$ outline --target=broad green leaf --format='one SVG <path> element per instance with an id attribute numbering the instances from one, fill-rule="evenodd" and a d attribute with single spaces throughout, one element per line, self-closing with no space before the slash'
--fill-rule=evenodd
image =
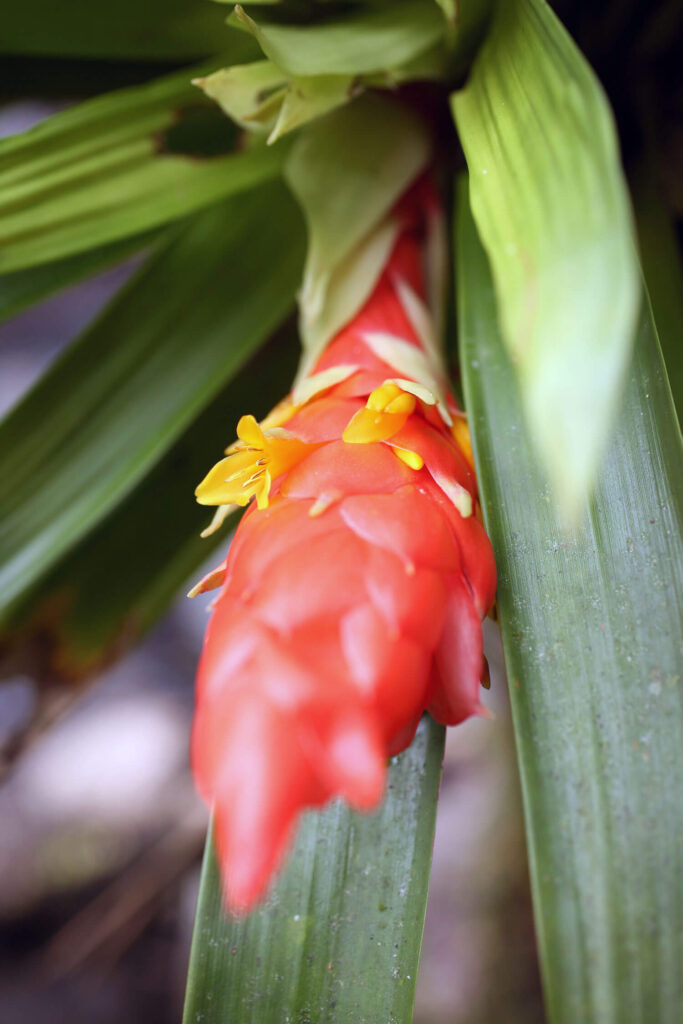
<path id="1" fill-rule="evenodd" d="M 322 812 L 305 815 L 284 871 L 266 903 L 243 921 L 228 918 L 222 910 L 220 888 L 211 840 L 207 842 L 188 977 L 184 1024 L 272 1024 L 276 1021 L 352 1021 L 356 1024 L 407 1023 L 411 1020 L 431 861 L 437 795 L 443 752 L 444 729 L 425 716 L 411 747 L 391 763 L 386 797 L 378 813 L 361 817 L 337 801 Z"/>
<path id="2" fill-rule="evenodd" d="M 0 473 L 3 479 L 3 519 L 0 529 L 0 616 L 132 490 L 290 309 L 303 261 L 303 231 L 299 212 L 281 183 L 273 183 L 211 209 L 191 220 L 121 293 L 105 313 L 57 363 L 0 426 Z"/>
<path id="3" fill-rule="evenodd" d="M 516 369 L 530 433 L 569 520 L 576 513 L 594 480 L 621 395 L 638 311 L 638 277 L 628 197 L 620 166 L 615 130 L 607 101 L 595 76 L 544 0 L 511 0 L 498 4 L 492 28 L 476 59 L 466 88 L 453 96 L 453 111 L 469 167 L 472 210 L 492 267 L 505 343 Z"/>
<path id="4" fill-rule="evenodd" d="M 232 60 L 248 59 L 254 48 L 248 37 L 226 28 L 224 11 L 214 4 L 197 0 L 118 0 L 93 6 L 92 0 L 67 0 L 63 4 L 50 0 L 23 0 L 3 5 L 2 30 L 0 37 L 0 52 L 33 55 L 119 59 L 190 60 L 217 53 L 229 54 Z"/>
<path id="5" fill-rule="evenodd" d="M 124 653 L 161 614 L 186 580 L 209 555 L 213 547 L 228 544 L 228 527 L 206 540 L 199 536 L 207 521 L 207 512 L 193 501 L 193 490 L 217 455 L 231 439 L 240 416 L 247 410 L 261 419 L 288 390 L 296 363 L 297 345 L 291 331 L 280 335 L 256 354 L 127 497 L 44 578 L 29 592 L 0 632 L 0 649 L 12 656 L 13 670 L 28 660 L 33 673 L 53 686 L 61 676 L 70 684 Z"/>
<path id="6" fill-rule="evenodd" d="M 386 6 L 361 8 L 311 24 L 285 24 L 269 21 L 259 13 L 258 20 L 249 16 L 239 4 L 236 8 L 236 15 L 254 35 L 266 56 L 283 71 L 292 76 L 365 74 L 399 67 L 433 46 L 443 37 L 446 27 L 442 14 L 432 0 L 401 0 Z"/>
<path id="7" fill-rule="evenodd" d="M 683 788 L 680 633 L 683 571 L 680 529 L 683 470 L 681 440 L 647 299 L 641 305 L 634 359 L 619 419 L 592 498 L 573 534 L 563 532 L 524 429 L 513 369 L 500 339 L 492 279 L 462 191 L 457 247 L 461 366 L 475 450 L 484 519 L 495 549 L 499 575 L 498 601 L 522 782 L 538 938 L 549 1016 L 553 1024 L 663 1024 L 677 1020 L 683 1000 L 681 972 L 683 897 L 679 874 L 683 841 L 680 795 Z"/>
<path id="8" fill-rule="evenodd" d="M 0 321 L 6 320 L 32 304 L 58 291 L 76 283 L 108 267 L 115 265 L 154 243 L 160 236 L 160 231 L 150 231 L 99 247 L 64 259 L 0 276 Z"/>
<path id="9" fill-rule="evenodd" d="M 428 161 L 430 149 L 426 128 L 407 110 L 379 96 L 365 96 L 304 129 L 294 144 L 286 166 L 286 178 L 303 209 L 308 229 L 309 244 L 300 299 L 302 342 L 305 352 L 301 375 L 313 364 L 326 343 L 366 300 L 380 274 L 393 240 L 390 233 L 377 245 L 377 231 L 393 205 Z M 348 270 L 362 264 L 364 273 L 355 276 L 350 288 Z"/>
<path id="10" fill-rule="evenodd" d="M 141 233 L 200 209 L 234 193 L 246 190 L 279 173 L 283 154 L 256 147 L 244 153 L 210 157 L 164 151 L 164 138 L 178 131 L 177 121 L 187 111 L 208 101 L 190 83 L 191 71 L 184 71 L 155 82 L 98 97 L 52 117 L 23 134 L 0 141 L 0 272 L 4 273 L 49 262 Z"/>

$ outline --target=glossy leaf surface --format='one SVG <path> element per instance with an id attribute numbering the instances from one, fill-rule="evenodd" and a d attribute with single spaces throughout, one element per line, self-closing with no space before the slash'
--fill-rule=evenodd
<path id="1" fill-rule="evenodd" d="M 303 262 L 303 228 L 299 212 L 284 187 L 277 182 L 215 207 L 188 223 L 159 255 L 150 262 L 79 341 L 75 343 L 0 426 L 0 465 L 6 496 L 0 539 L 3 612 L 128 494 L 290 310 Z M 219 452 L 224 438 L 218 438 L 214 455 Z"/>
<path id="2" fill-rule="evenodd" d="M 511 366 L 499 335 L 495 296 L 488 265 L 465 201 L 461 201 L 457 249 L 461 362 L 486 525 L 495 549 L 499 574 L 498 609 L 502 628 L 524 798 L 537 929 L 549 1015 L 553 1024 L 598 1021 L 602 1024 L 652 1024 L 676 1020 L 681 1003 L 680 947 L 683 893 L 678 875 L 683 838 L 679 796 L 683 785 L 680 668 L 681 579 L 681 441 L 647 299 L 642 301 L 634 361 L 622 410 L 591 504 L 584 506 L 575 534 L 564 533 L 526 435 Z"/>
<path id="3" fill-rule="evenodd" d="M 277 1021 L 407 1022 L 411 1019 L 431 860 L 438 787 L 443 753 L 444 729 L 425 716 L 411 747 L 391 763 L 386 799 L 378 812 L 362 817 L 337 801 L 321 813 L 309 813 L 302 821 L 293 852 L 267 903 L 244 920 L 229 919 L 222 910 L 219 881 L 210 838 L 206 848 L 188 979 L 184 1024 L 272 1024 Z"/>
<path id="4" fill-rule="evenodd" d="M 170 131 L 187 112 L 208 102 L 191 83 L 192 72 L 187 70 L 149 84 L 125 89 L 87 101 L 48 119 L 27 132 L 0 141 L 0 272 L 5 273 L 49 262 L 136 235 L 193 212 L 234 193 L 250 189 L 279 173 L 284 152 L 257 147 L 243 153 L 211 156 L 170 152 Z"/>
<path id="5" fill-rule="evenodd" d="M 512 0 L 498 4 L 492 27 L 475 61 L 465 89 L 452 97 L 455 118 L 469 167 L 472 210 L 491 263 L 499 304 L 504 340 L 517 371 L 522 400 L 531 435 L 568 517 L 572 519 L 593 482 L 622 392 L 638 309 L 639 286 L 628 195 L 620 166 L 616 134 L 607 100 L 591 69 L 544 0 Z"/>

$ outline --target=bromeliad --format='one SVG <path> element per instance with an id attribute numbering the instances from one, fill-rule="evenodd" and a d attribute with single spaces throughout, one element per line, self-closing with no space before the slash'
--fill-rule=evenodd
<path id="1" fill-rule="evenodd" d="M 192 761 L 199 788 L 215 812 L 215 834 L 227 903 L 232 910 L 247 911 L 261 896 L 286 851 L 299 812 L 340 796 L 362 811 L 375 807 L 383 794 L 387 758 L 409 746 L 424 710 L 449 726 L 483 710 L 478 690 L 485 677 L 481 624 L 494 598 L 495 570 L 490 543 L 476 515 L 476 486 L 466 421 L 449 390 L 427 300 L 430 233 L 441 214 L 430 183 L 422 177 L 389 214 L 398 226 L 396 240 L 371 295 L 294 387 L 292 393 L 261 424 L 248 415 L 238 422 L 238 439 L 196 490 L 199 503 L 219 506 L 211 528 L 218 527 L 232 507 L 248 505 L 225 561 L 193 590 L 194 594 L 219 586 L 199 667 Z"/>

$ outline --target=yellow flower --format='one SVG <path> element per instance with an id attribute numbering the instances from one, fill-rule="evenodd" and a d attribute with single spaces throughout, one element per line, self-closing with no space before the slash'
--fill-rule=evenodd
<path id="1" fill-rule="evenodd" d="M 401 430 L 416 407 L 416 398 L 391 380 L 387 380 L 370 394 L 365 407 L 354 415 L 343 434 L 344 442 L 354 444 L 364 444 L 388 440 Z M 422 469 L 423 461 L 417 453 L 405 449 L 395 448 L 395 455 L 414 470 Z"/>
<path id="2" fill-rule="evenodd" d="M 310 451 L 312 446 L 290 437 L 280 427 L 268 426 L 265 431 L 252 414 L 240 418 L 237 429 L 238 440 L 226 450 L 227 457 L 219 461 L 210 471 L 194 492 L 198 502 L 204 505 L 234 505 L 245 506 L 255 496 L 259 509 L 267 508 L 272 481 L 293 467 Z"/>

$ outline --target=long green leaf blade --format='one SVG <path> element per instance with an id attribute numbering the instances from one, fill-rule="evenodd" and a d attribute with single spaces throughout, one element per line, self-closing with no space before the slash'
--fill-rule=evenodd
<path id="1" fill-rule="evenodd" d="M 497 5 L 493 26 L 477 57 L 466 88 L 453 96 L 454 114 L 469 167 L 472 210 L 490 261 L 498 298 L 504 340 L 517 371 L 529 430 L 569 519 L 575 513 L 593 482 L 621 394 L 637 315 L 639 284 L 628 195 L 620 166 L 616 135 L 608 104 L 595 75 L 544 0 L 508 0 Z"/>
<path id="2" fill-rule="evenodd" d="M 91 0 L 69 0 L 65 3 L 55 3 L 51 0 L 25 0 L 4 5 L 0 41 L 0 52 L 16 54 L 68 57 L 140 60 L 190 60 L 226 51 L 235 62 L 249 57 L 253 50 L 250 40 L 242 34 L 226 29 L 224 10 L 211 3 L 194 0 L 118 0 L 114 3 L 99 4 L 95 11 Z"/>
<path id="3" fill-rule="evenodd" d="M 284 153 L 281 148 L 254 147 L 246 152 L 212 157 L 174 153 L 165 149 L 164 137 L 185 113 L 208 102 L 191 83 L 192 71 L 187 70 L 151 83 L 126 89 L 90 100 L 50 118 L 25 133 L 0 141 L 0 274 L 39 265 L 136 235 L 198 210 L 232 194 L 252 188 L 279 173 Z"/>
<path id="4" fill-rule="evenodd" d="M 213 208 L 186 225 L 164 251 L 149 263 L 92 328 L 76 343 L 0 426 L 0 467 L 5 497 L 0 536 L 0 621 L 8 608 L 129 492 L 290 310 L 303 263 L 303 225 L 297 207 L 282 184 L 274 183 Z"/>
<path id="5" fill-rule="evenodd" d="M 644 161 L 633 176 L 634 204 L 643 270 L 652 304 L 654 318 L 679 420 L 683 414 L 683 262 L 675 227 L 661 196 L 655 168 Z"/>
<path id="6" fill-rule="evenodd" d="M 298 348 L 292 332 L 279 335 L 245 366 L 134 490 L 43 579 L 29 592 L 0 632 L 0 649 L 10 656 L 13 669 L 28 662 L 34 677 L 48 681 L 51 691 L 60 678 L 71 685 L 123 654 L 163 612 L 188 578 L 209 555 L 213 546 L 228 543 L 228 527 L 203 540 L 199 533 L 208 523 L 207 512 L 193 501 L 193 490 L 246 408 L 261 419 L 286 391 L 295 371 Z"/>
<path id="7" fill-rule="evenodd" d="M 25 308 L 102 270 L 121 262 L 143 249 L 154 244 L 162 232 L 154 230 L 133 236 L 63 259 L 6 274 L 0 276 L 0 322 L 9 319 Z"/>
<path id="8" fill-rule="evenodd" d="M 523 789 L 537 927 L 549 1014 L 554 1024 L 593 1021 L 603 1024 L 663 1024 L 676 1020 L 683 1001 L 680 970 L 683 897 L 679 873 L 683 843 L 680 795 L 683 788 L 681 694 L 681 441 L 647 299 L 641 308 L 635 357 L 619 422 L 591 503 L 573 536 L 563 533 L 524 430 L 512 369 L 501 342 L 491 275 L 463 193 L 457 246 L 462 373 L 474 440 L 484 515 L 496 554 L 500 578 L 498 599 Z"/>
<path id="9" fill-rule="evenodd" d="M 191 957 L 183 1024 L 272 1024 L 276 1021 L 350 1021 L 371 1024 L 403 1024 L 411 1019 L 430 868 L 438 786 L 443 754 L 444 729 L 425 716 L 411 747 L 391 763 L 385 801 L 377 813 L 361 817 L 338 801 L 321 813 L 310 813 L 302 820 L 293 852 L 267 903 L 243 921 L 227 918 L 222 910 L 219 881 L 210 836 L 206 848 Z"/>

